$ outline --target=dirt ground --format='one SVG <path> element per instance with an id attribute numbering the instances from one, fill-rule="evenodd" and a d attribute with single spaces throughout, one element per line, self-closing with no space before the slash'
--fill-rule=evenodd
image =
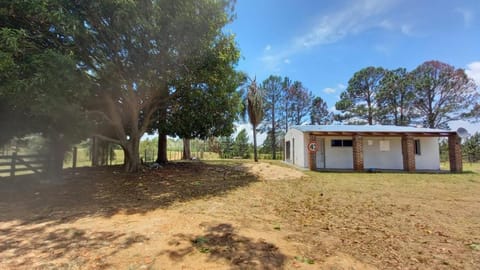
<path id="1" fill-rule="evenodd" d="M 172 163 L 160 169 L 148 169 L 138 174 L 123 173 L 120 167 L 67 170 L 63 180 L 49 181 L 35 176 L 21 176 L 14 178 L 0 178 L 0 269 L 478 269 L 480 261 L 480 178 L 478 173 L 454 175 L 321 173 L 303 172 L 278 163 L 255 163 L 238 161 Z"/>

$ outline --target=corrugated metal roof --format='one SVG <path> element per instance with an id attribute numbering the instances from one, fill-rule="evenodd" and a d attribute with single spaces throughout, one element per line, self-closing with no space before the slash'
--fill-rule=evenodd
<path id="1" fill-rule="evenodd" d="M 432 133 L 453 133 L 456 131 L 438 129 L 424 128 L 411 127 L 405 126 L 381 125 L 295 125 L 290 128 L 299 130 L 303 132 L 379 132 L 402 133 L 408 132 L 411 133 L 423 133 L 427 132 Z"/>

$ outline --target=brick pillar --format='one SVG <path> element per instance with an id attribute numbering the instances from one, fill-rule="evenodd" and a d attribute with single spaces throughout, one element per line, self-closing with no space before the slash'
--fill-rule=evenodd
<path id="1" fill-rule="evenodd" d="M 415 142 L 413 137 L 411 136 L 406 135 L 402 137 L 402 150 L 403 164 L 403 168 L 405 171 L 412 172 L 416 170 L 415 161 Z"/>
<path id="2" fill-rule="evenodd" d="M 353 139 L 352 143 L 353 143 L 352 147 L 353 157 L 353 169 L 356 171 L 363 171 L 364 169 L 363 149 L 363 141 L 362 136 L 358 135 L 354 135 L 352 139 Z"/>
<path id="3" fill-rule="evenodd" d="M 316 151 L 311 151 L 307 149 L 309 154 L 309 166 L 310 170 L 316 170 Z M 308 148 L 308 144 L 312 143 L 310 142 L 315 142 L 316 144 L 316 136 L 312 135 L 309 136 L 309 141 L 307 145 Z"/>
<path id="4" fill-rule="evenodd" d="M 462 161 L 461 144 L 461 140 L 457 134 L 450 134 L 448 137 L 449 153 L 450 167 L 450 171 L 453 172 L 462 172 L 463 168 Z"/>

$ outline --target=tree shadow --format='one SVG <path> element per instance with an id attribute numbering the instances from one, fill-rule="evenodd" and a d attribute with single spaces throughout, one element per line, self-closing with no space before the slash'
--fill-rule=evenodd
<path id="1" fill-rule="evenodd" d="M 279 251 L 278 247 L 261 239 L 255 240 L 245 236 L 239 235 L 231 224 L 221 223 L 223 224 L 206 225 L 205 234 L 201 235 L 177 234 L 174 239 L 168 243 L 175 248 L 164 252 L 174 261 L 181 261 L 186 256 L 194 252 L 204 253 L 208 257 L 207 261 L 215 261 L 222 260 L 228 262 L 232 269 L 282 269 L 288 257 Z"/>
<path id="2" fill-rule="evenodd" d="M 30 269 L 34 268 L 45 269 L 55 268 L 78 269 L 85 267 L 89 268 L 102 269 L 110 266 L 105 259 L 112 255 L 137 243 L 148 241 L 148 238 L 139 234 L 129 234 L 100 231 L 90 232 L 85 230 L 72 227 L 51 229 L 47 226 L 39 226 L 37 225 L 30 228 L 12 228 L 2 231 L 0 238 L 0 266 L 4 269 Z"/>
<path id="3" fill-rule="evenodd" d="M 159 169 L 153 169 L 145 168 L 143 172 L 132 174 L 123 172 L 123 168 L 119 166 L 71 169 L 64 171 L 63 179 L 59 181 L 51 181 L 41 176 L 36 175 L 20 176 L 0 179 L 0 222 L 17 221 L 20 225 L 33 224 L 44 222 L 66 223 L 87 216 L 98 216 L 109 217 L 120 212 L 126 214 L 140 214 L 160 208 L 165 208 L 176 202 L 181 202 L 221 195 L 257 181 L 257 177 L 244 171 L 235 166 L 208 164 L 200 162 L 178 162 L 169 164 Z"/>

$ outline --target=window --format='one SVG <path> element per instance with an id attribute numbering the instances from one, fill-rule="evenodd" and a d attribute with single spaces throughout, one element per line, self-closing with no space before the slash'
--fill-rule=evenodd
<path id="1" fill-rule="evenodd" d="M 331 147 L 352 147 L 353 145 L 353 141 L 351 140 L 331 140 Z"/>
<path id="2" fill-rule="evenodd" d="M 334 147 L 341 147 L 342 145 L 342 140 L 331 140 L 331 146 Z"/>
<path id="3" fill-rule="evenodd" d="M 286 156 L 285 158 L 286 160 L 290 160 L 290 141 L 286 141 L 286 145 L 285 146 L 286 150 L 285 154 L 286 152 Z"/>
<path id="4" fill-rule="evenodd" d="M 421 147 L 420 140 L 418 139 L 416 140 L 414 140 L 415 146 L 415 154 L 417 155 L 421 155 Z"/>
<path id="5" fill-rule="evenodd" d="M 342 140 L 342 143 L 343 147 L 352 147 L 353 145 L 353 141 L 351 140 Z"/>

